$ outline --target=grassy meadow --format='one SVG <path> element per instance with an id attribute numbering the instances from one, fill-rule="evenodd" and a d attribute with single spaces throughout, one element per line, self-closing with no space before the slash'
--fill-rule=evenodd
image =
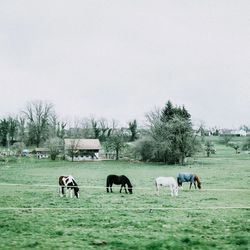
<path id="1" fill-rule="evenodd" d="M 183 166 L 178 165 L 170 166 L 159 164 L 121 162 L 113 161 L 87 162 L 75 162 L 42 160 L 21 158 L 14 162 L 5 163 L 0 165 L 0 183 L 1 187 L 0 200 L 0 249 L 104 249 L 250 249 L 250 225 L 250 191 L 249 186 L 250 164 L 250 154 L 242 153 L 238 154 L 231 148 L 216 143 L 216 154 L 208 158 L 202 153 L 189 160 L 187 165 Z M 184 183 L 178 197 L 174 198 L 170 196 L 170 190 L 166 188 L 160 190 L 160 197 L 155 194 L 154 179 L 159 176 L 176 176 L 179 171 L 186 171 L 196 173 L 201 177 L 203 190 L 188 190 L 189 184 Z M 106 193 L 105 186 L 106 176 L 111 173 L 128 175 L 134 187 L 134 194 L 120 194 L 118 188 L 113 189 L 114 193 Z M 72 174 L 80 187 L 80 199 L 61 198 L 58 195 L 58 177 L 64 174 Z"/>

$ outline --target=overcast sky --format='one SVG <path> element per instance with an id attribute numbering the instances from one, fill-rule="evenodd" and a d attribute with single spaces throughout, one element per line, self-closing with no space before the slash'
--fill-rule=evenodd
<path id="1" fill-rule="evenodd" d="M 75 0 L 71 1 L 59 0 L 1 0 L 0 8 L 0 117 L 10 114 L 16 114 L 23 109 L 28 101 L 37 100 L 45 100 L 53 103 L 57 112 L 61 118 L 87 117 L 91 115 L 99 118 L 116 119 L 123 124 L 135 118 L 142 121 L 146 113 L 157 107 L 163 107 L 169 99 L 176 105 L 184 105 L 191 114 L 194 123 L 204 122 L 207 126 L 230 127 L 236 128 L 242 124 L 250 125 L 250 0 L 244 0 L 158 0 Z"/>

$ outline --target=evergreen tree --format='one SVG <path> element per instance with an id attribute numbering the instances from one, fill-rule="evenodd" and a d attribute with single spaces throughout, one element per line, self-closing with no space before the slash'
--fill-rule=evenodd
<path id="1" fill-rule="evenodd" d="M 174 107 L 170 100 L 166 103 L 166 104 L 164 108 L 162 109 L 161 116 L 161 121 L 164 122 L 169 122 L 171 120 L 176 116 L 177 116 L 186 120 L 190 120 L 191 116 L 187 110 L 186 110 L 184 106 L 181 107 L 177 106 Z"/>
<path id="2" fill-rule="evenodd" d="M 130 141 L 135 141 L 137 138 L 138 131 L 137 126 L 137 121 L 135 120 L 131 122 L 129 122 L 128 126 L 129 124 L 129 129 L 131 133 Z"/>
<path id="3" fill-rule="evenodd" d="M 0 138 L 2 146 L 5 146 L 3 147 L 7 146 L 8 140 L 9 125 L 9 121 L 5 118 L 1 120 L 0 121 Z"/>

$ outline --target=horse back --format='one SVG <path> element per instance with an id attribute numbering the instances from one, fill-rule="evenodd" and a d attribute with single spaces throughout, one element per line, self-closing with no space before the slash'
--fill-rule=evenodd
<path id="1" fill-rule="evenodd" d="M 169 176 L 171 177 L 157 177 L 155 180 L 155 184 L 158 185 L 167 186 L 172 185 L 176 186 L 177 184 L 176 180 L 174 179 L 176 178 Z"/>
<path id="2" fill-rule="evenodd" d="M 108 175 L 106 180 L 106 184 L 108 184 L 105 186 L 108 186 L 114 183 L 115 184 L 116 184 L 115 180 L 116 180 L 118 176 L 116 175 Z"/>
<path id="3" fill-rule="evenodd" d="M 113 184 L 119 185 L 120 184 L 129 184 L 127 185 L 132 186 L 130 180 L 124 175 L 119 176 L 115 175 L 108 175 L 107 178 L 107 186 L 112 183 Z"/>
<path id="4" fill-rule="evenodd" d="M 187 182 L 194 181 L 194 174 L 190 173 L 179 173 L 177 177 L 178 180 L 182 182 Z"/>
<path id="5" fill-rule="evenodd" d="M 74 178 L 70 175 L 68 176 L 60 176 L 59 179 L 59 185 L 65 186 L 65 184 L 71 186 L 77 186 L 77 184 Z M 65 179 L 69 179 L 70 177 L 70 181 L 67 183 L 65 183 Z"/>

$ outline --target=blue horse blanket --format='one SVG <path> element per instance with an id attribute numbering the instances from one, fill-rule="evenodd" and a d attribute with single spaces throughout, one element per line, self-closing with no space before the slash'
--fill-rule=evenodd
<path id="1" fill-rule="evenodd" d="M 195 183 L 194 182 L 195 175 L 191 173 L 179 173 L 177 177 L 177 179 L 178 183 L 187 182 Z"/>

